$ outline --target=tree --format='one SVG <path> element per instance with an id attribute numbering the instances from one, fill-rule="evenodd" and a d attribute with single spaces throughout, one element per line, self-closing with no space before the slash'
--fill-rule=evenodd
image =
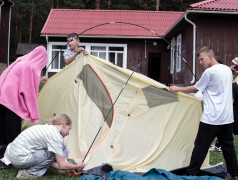
<path id="1" fill-rule="evenodd" d="M 33 9 L 34 5 L 34 0 L 31 0 L 31 5 L 30 18 L 29 32 L 29 43 L 31 43 L 32 37 L 32 31 L 33 17 L 33 11 L 34 7 Z"/>
<path id="2" fill-rule="evenodd" d="M 100 8 L 100 0 L 95 0 L 96 6 L 95 10 L 96 9 L 99 10 Z"/>
<path id="3" fill-rule="evenodd" d="M 156 0 L 156 11 L 159 11 L 159 8 L 160 0 Z"/>

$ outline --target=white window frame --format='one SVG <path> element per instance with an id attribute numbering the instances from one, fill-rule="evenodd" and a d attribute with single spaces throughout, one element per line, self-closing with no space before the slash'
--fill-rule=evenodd
<path id="1" fill-rule="evenodd" d="M 180 72 L 181 70 L 181 57 L 182 53 L 181 55 L 182 51 L 182 36 L 180 33 L 177 37 L 177 41 L 176 52 L 176 72 Z"/>
<path id="2" fill-rule="evenodd" d="M 50 67 L 49 65 L 48 72 L 58 72 L 62 69 L 52 69 L 52 62 L 51 64 L 52 59 L 52 46 L 55 45 L 60 45 L 65 46 L 66 43 L 64 42 L 49 42 L 47 46 L 48 55 L 48 59 L 47 68 L 50 63 L 51 63 Z M 67 49 L 62 49 L 62 54 L 65 50 Z"/>
<path id="3" fill-rule="evenodd" d="M 175 47 L 176 49 L 175 45 L 176 47 L 176 42 L 175 38 L 172 38 L 171 43 L 171 51 L 170 66 L 170 74 L 173 74 L 174 73 L 174 69 L 175 57 Z"/>
<path id="4" fill-rule="evenodd" d="M 106 47 L 106 61 L 109 61 L 109 47 L 123 47 L 124 49 L 124 51 L 113 51 L 111 52 L 119 53 L 123 53 L 123 68 L 127 68 L 127 44 L 117 44 L 99 43 L 80 43 L 79 46 L 85 46 L 85 48 L 88 52 L 90 55 L 91 51 L 91 46 L 102 46 Z M 50 42 L 47 44 L 48 56 L 48 65 L 52 60 L 52 46 L 55 45 L 60 45 L 65 46 L 66 44 L 66 42 Z M 52 69 L 52 68 L 51 64 L 48 69 L 48 72 L 58 72 L 62 69 Z M 115 63 L 117 63 L 117 57 L 116 55 Z M 66 50 L 66 46 L 64 50 L 63 48 L 62 51 Z"/>

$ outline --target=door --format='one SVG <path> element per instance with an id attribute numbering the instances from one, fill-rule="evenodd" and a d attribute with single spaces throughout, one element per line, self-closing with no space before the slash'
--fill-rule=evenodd
<path id="1" fill-rule="evenodd" d="M 149 53 L 148 69 L 148 77 L 149 77 L 159 82 L 160 82 L 160 76 L 161 60 L 161 54 L 159 53 Z"/>

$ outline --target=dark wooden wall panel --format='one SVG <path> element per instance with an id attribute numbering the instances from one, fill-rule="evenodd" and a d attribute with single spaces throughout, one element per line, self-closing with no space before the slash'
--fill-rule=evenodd
<path id="1" fill-rule="evenodd" d="M 0 62 L 5 63 L 7 64 L 8 52 L 8 44 L 9 26 L 9 21 L 10 3 L 5 1 L 3 6 L 1 8 L 1 16 L 0 33 Z"/>

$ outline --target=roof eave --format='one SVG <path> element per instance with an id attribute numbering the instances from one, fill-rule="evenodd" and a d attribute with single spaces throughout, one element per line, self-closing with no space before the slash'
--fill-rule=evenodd
<path id="1" fill-rule="evenodd" d="M 83 37 L 88 38 L 116 38 L 120 39 L 118 38 L 123 39 L 121 38 L 126 39 L 130 39 L 128 38 L 132 39 L 130 38 L 137 39 L 161 39 L 161 37 L 154 37 L 138 36 L 78 36 L 81 38 L 85 38 Z M 41 36 L 46 37 L 46 36 L 51 37 L 67 37 L 67 35 L 54 35 L 50 34 L 52 35 L 45 34 L 41 34 Z"/>
<path id="2" fill-rule="evenodd" d="M 177 24 L 179 24 L 184 18 L 186 14 L 193 13 L 200 13 L 207 14 L 205 13 L 210 14 L 237 14 L 238 16 L 238 12 L 236 11 L 237 12 L 233 11 L 217 11 L 213 10 L 215 11 L 208 10 L 210 11 L 206 10 L 187 10 L 179 19 L 179 20 L 174 23 L 176 24 L 172 24 L 174 25 L 162 36 L 165 37 L 170 33 L 175 26 L 177 26 Z"/>

